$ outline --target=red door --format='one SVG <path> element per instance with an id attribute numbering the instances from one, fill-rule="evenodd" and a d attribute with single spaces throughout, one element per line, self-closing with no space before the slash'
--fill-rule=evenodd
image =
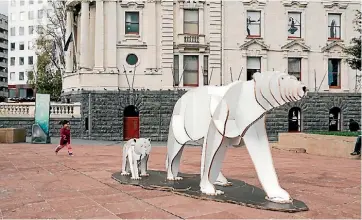
<path id="1" fill-rule="evenodd" d="M 124 124 L 123 137 L 125 141 L 126 141 L 133 138 L 139 138 L 140 134 L 139 127 L 139 117 L 125 117 L 124 120 Z"/>

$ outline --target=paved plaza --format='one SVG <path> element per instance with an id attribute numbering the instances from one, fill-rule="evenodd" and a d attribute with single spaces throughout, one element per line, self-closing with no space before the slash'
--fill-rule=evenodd
<path id="1" fill-rule="evenodd" d="M 168 192 L 145 190 L 139 187 L 122 185 L 110 178 L 111 174 L 120 170 L 122 149 L 113 143 L 100 145 L 92 144 L 78 144 L 73 145 L 75 157 L 68 157 L 65 150 L 57 155 L 54 154 L 54 145 L 36 145 L 26 144 L 0 145 L 0 217 L 5 219 L 14 218 L 20 219 L 29 218 L 86 218 L 103 219 L 130 218 L 185 219 L 194 218 L 198 219 L 277 218 L 297 219 L 304 218 L 332 219 L 341 218 L 348 218 L 361 219 L 361 160 L 332 158 L 277 150 L 272 151 L 275 164 L 281 184 L 294 198 L 304 201 L 309 207 L 311 211 L 295 213 L 287 213 L 268 211 L 250 208 L 238 205 L 193 199 Z M 245 148 L 229 148 L 223 167 L 224 174 L 228 177 L 243 180 L 250 184 L 260 187 L 253 165 Z M 195 147 L 186 147 L 183 155 L 181 168 L 181 172 L 199 173 L 201 148 Z M 166 147 L 153 147 L 149 163 L 149 169 L 157 169 L 164 170 Z"/>

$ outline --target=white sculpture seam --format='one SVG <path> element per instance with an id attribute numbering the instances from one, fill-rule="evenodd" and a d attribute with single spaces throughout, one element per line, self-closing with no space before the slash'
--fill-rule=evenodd
<path id="1" fill-rule="evenodd" d="M 189 141 L 202 141 L 201 175 L 200 188 L 201 192 L 211 195 L 216 195 L 224 193 L 216 189 L 213 184 L 226 186 L 231 185 L 220 171 L 227 145 L 239 144 L 242 137 L 252 160 L 260 181 L 268 197 L 272 201 L 282 203 L 291 201 L 289 194 L 280 187 L 273 163 L 266 131 L 265 116 L 268 111 L 289 102 L 300 100 L 306 93 L 306 87 L 293 76 L 278 72 L 267 72 L 253 74 L 254 80 L 243 82 L 238 81 L 222 87 L 210 86 L 199 87 L 185 93 L 176 103 L 171 117 L 167 147 L 166 167 L 168 180 L 183 180 L 178 175 L 180 159 L 185 144 Z"/>
<path id="2" fill-rule="evenodd" d="M 147 164 L 152 146 L 151 147 L 150 139 L 141 138 L 139 139 L 131 139 L 126 142 L 123 147 L 122 169 L 121 174 L 122 175 L 130 175 L 131 173 L 131 179 L 138 180 L 136 179 L 141 179 L 142 176 L 148 176 L 147 169 Z"/>

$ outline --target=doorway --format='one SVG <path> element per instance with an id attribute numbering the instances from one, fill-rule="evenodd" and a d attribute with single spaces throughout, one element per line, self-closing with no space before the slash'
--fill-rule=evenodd
<path id="1" fill-rule="evenodd" d="M 124 109 L 123 116 L 123 140 L 127 141 L 133 138 L 139 138 L 140 136 L 140 130 L 139 115 L 139 111 L 137 107 L 133 105 L 129 105 Z"/>

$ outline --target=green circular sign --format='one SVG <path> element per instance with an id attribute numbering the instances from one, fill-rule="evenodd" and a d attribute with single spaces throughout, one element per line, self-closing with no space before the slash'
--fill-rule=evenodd
<path id="1" fill-rule="evenodd" d="M 130 65 L 136 65 L 138 61 L 138 57 L 134 54 L 128 54 L 126 60 L 126 62 Z"/>

